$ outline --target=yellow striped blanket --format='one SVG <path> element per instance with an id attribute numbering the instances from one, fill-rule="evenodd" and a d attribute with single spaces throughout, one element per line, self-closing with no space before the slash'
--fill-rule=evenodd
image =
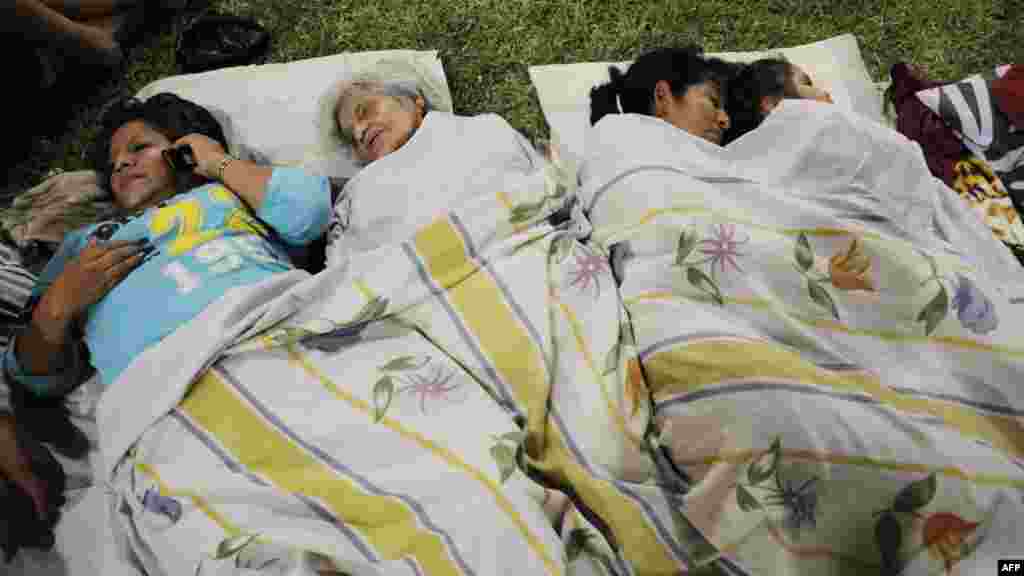
<path id="1" fill-rule="evenodd" d="M 972 573 L 1020 550 L 1024 402 L 1019 271 L 998 268 L 1000 255 L 977 252 L 986 239 L 936 194 L 943 191 L 917 172 L 912 150 L 838 117 L 809 114 L 794 138 L 791 156 L 762 145 L 772 162 L 759 168 L 756 149 L 711 149 L 655 120 L 626 117 L 604 119 L 591 136 L 577 196 L 590 215 L 554 225 L 544 219 L 574 191 L 504 190 L 456 207 L 403 242 L 363 253 L 312 278 L 297 272 L 233 292 L 138 359 L 108 391 L 98 407 L 104 472 L 123 551 L 151 574 L 753 574 Z M 563 516 L 557 494 L 567 494 L 572 504 Z M 765 132 L 786 126 L 778 115 Z"/>
<path id="2" fill-rule="evenodd" d="M 1024 311 L 1020 299 L 1022 272 L 1010 253 L 959 205 L 957 195 L 929 175 L 919 150 L 900 135 L 831 106 L 785 104 L 758 130 L 724 149 L 694 138 L 655 118 L 616 115 L 598 124 L 589 138 L 580 194 L 594 228 L 591 242 L 612 252 L 636 346 L 636 375 L 652 396 L 659 441 L 691 484 L 682 504 L 686 516 L 715 548 L 707 555 L 728 568 L 757 574 L 981 574 L 1024 545 Z"/>
<path id="3" fill-rule="evenodd" d="M 586 223 L 577 218 L 554 227 L 545 217 L 566 204 L 566 189 L 507 190 L 475 200 L 422 228 L 408 241 L 358 255 L 312 278 L 296 271 L 252 287 L 239 288 L 140 357 L 102 399 L 98 408 L 104 473 L 112 489 L 111 510 L 125 556 L 152 574 L 584 574 L 671 573 L 687 565 L 681 517 L 657 484 L 648 482 L 652 468 L 643 439 L 650 419 L 649 404 L 626 385 L 626 352 L 615 352 L 624 318 L 606 254 L 576 240 Z M 580 506 L 551 505 L 568 492 Z"/>

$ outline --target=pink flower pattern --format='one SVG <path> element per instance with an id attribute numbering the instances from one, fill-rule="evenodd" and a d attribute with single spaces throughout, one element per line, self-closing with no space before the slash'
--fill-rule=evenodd
<path id="1" fill-rule="evenodd" d="M 713 228 L 712 237 L 704 239 L 698 243 L 702 246 L 698 251 L 708 257 L 700 262 L 701 265 L 710 263 L 710 270 L 713 276 L 715 272 L 715 264 L 718 264 L 722 274 L 726 273 L 726 264 L 731 265 L 737 272 L 744 272 L 737 262 L 737 258 L 746 255 L 738 251 L 739 247 L 749 242 L 749 237 L 742 240 L 736 240 L 736 226 L 732 224 L 719 224 Z"/>
<path id="2" fill-rule="evenodd" d="M 455 377 L 457 373 L 440 365 L 435 365 L 428 375 L 412 372 L 403 375 L 400 379 L 412 383 L 398 388 L 398 394 L 406 394 L 418 400 L 419 407 L 422 414 L 427 414 L 428 400 L 432 405 L 440 401 L 449 404 L 463 402 L 468 395 L 467 391 Z"/>
<path id="3" fill-rule="evenodd" d="M 570 273 L 573 277 L 569 285 L 578 288 L 582 292 L 589 289 L 592 281 L 595 289 L 595 298 L 600 296 L 601 289 L 599 279 L 602 274 L 610 274 L 610 267 L 605 257 L 598 253 L 581 248 L 574 251 L 573 255 L 576 266 Z"/>

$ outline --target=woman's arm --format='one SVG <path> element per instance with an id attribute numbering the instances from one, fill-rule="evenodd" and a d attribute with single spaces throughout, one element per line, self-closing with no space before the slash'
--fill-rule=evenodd
<path id="1" fill-rule="evenodd" d="M 29 325 L 13 342 L 14 354 L 23 372 L 29 376 L 61 373 L 67 368 L 69 351 L 71 318 L 67 310 L 56 307 L 44 296 L 34 308 Z"/>
<path id="2" fill-rule="evenodd" d="M 26 309 L 30 312 L 25 329 L 14 338 L 4 356 L 4 368 L 10 378 L 30 389 L 42 387 L 50 383 L 41 381 L 27 382 L 33 376 L 58 374 L 64 371 L 67 363 L 69 332 L 72 320 L 70 310 L 56 307 L 57 301 L 51 296 L 51 290 L 66 267 L 76 256 L 81 246 L 81 235 L 76 232 L 68 236 L 44 268 L 34 287 Z"/>
<path id="3" fill-rule="evenodd" d="M 260 218 L 275 230 L 284 242 L 292 246 L 302 246 L 307 245 L 323 235 L 326 230 L 331 208 L 330 187 L 327 178 L 310 175 L 296 168 L 262 166 L 246 160 L 236 159 L 227 155 L 219 143 L 203 135 L 190 134 L 175 142 L 174 146 L 190 145 L 196 160 L 196 172 L 202 176 L 221 182 L 241 199 Z"/>
<path id="4" fill-rule="evenodd" d="M 269 166 L 262 166 L 249 161 L 230 157 L 219 143 L 208 137 L 198 134 L 190 134 L 175 141 L 173 146 L 177 147 L 186 145 L 190 146 L 196 160 L 195 172 L 208 179 L 219 181 L 240 197 L 253 211 L 258 211 L 263 204 L 269 182 L 273 173 L 273 168 Z"/>
<path id="5" fill-rule="evenodd" d="M 94 238 L 80 253 L 75 248 L 81 241 L 77 238 L 70 238 L 61 248 L 44 270 L 36 294 L 41 295 L 32 310 L 31 318 L 25 330 L 17 336 L 3 358 L 4 371 L 15 381 L 38 396 L 60 394 L 76 384 L 75 379 L 83 366 L 77 343 L 70 337 L 70 327 L 90 306 L 101 299 L 129 273 L 139 265 L 150 249 L 139 243 L 119 241 L 99 246 Z"/>
<path id="6" fill-rule="evenodd" d="M 269 166 L 261 166 L 246 160 L 232 158 L 224 168 L 222 174 L 216 174 L 215 177 L 220 177 L 223 184 L 243 199 L 252 210 L 258 211 L 263 204 L 269 182 L 273 173 L 273 168 Z M 223 155 L 221 161 L 228 157 Z"/>

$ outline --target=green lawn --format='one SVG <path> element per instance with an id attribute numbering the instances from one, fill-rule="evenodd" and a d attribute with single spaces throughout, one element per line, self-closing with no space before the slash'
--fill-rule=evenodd
<path id="1" fill-rule="evenodd" d="M 273 34 L 269 62 L 283 62 L 343 52 L 400 48 L 439 50 L 454 98 L 456 113 L 497 112 L 532 139 L 546 135 L 546 126 L 527 74 L 528 65 L 600 60 L 625 60 L 648 48 L 691 42 L 701 43 L 707 51 L 761 49 L 807 43 L 850 31 L 857 36 L 870 72 L 876 80 L 886 79 L 891 64 L 904 60 L 924 65 L 933 77 L 953 79 L 1003 63 L 1024 62 L 1023 0 L 704 0 L 699 2 L 678 0 L 579 0 L 575 1 L 515 0 L 379 0 L 375 2 L 333 0 L 212 0 L 212 9 L 255 17 Z M 74 170 L 85 166 L 80 154 L 92 134 L 97 105 L 79 105 L 63 137 L 39 142 L 32 159 L 9 172 L 3 189 L 8 193 L 35 183 L 53 169 Z M 174 73 L 174 36 L 169 28 L 134 51 L 124 84 L 130 93 L 157 79 Z"/>

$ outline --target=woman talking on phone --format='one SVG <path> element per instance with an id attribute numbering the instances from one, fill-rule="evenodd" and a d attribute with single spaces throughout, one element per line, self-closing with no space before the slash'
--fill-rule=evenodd
<path id="1" fill-rule="evenodd" d="M 109 386 L 134 358 L 204 310 L 232 287 L 251 284 L 294 268 L 285 248 L 306 245 L 325 233 L 331 208 L 329 181 L 294 168 L 262 166 L 228 155 L 222 127 L 205 108 L 165 92 L 142 102 L 131 98 L 117 102 L 105 112 L 91 155 L 94 166 L 120 211 L 120 217 L 71 232 L 43 271 L 26 308 L 27 325 L 4 354 L 2 367 L 10 380 L 40 398 L 62 395 L 83 381 L 90 364 L 98 371 L 102 387 Z"/>

